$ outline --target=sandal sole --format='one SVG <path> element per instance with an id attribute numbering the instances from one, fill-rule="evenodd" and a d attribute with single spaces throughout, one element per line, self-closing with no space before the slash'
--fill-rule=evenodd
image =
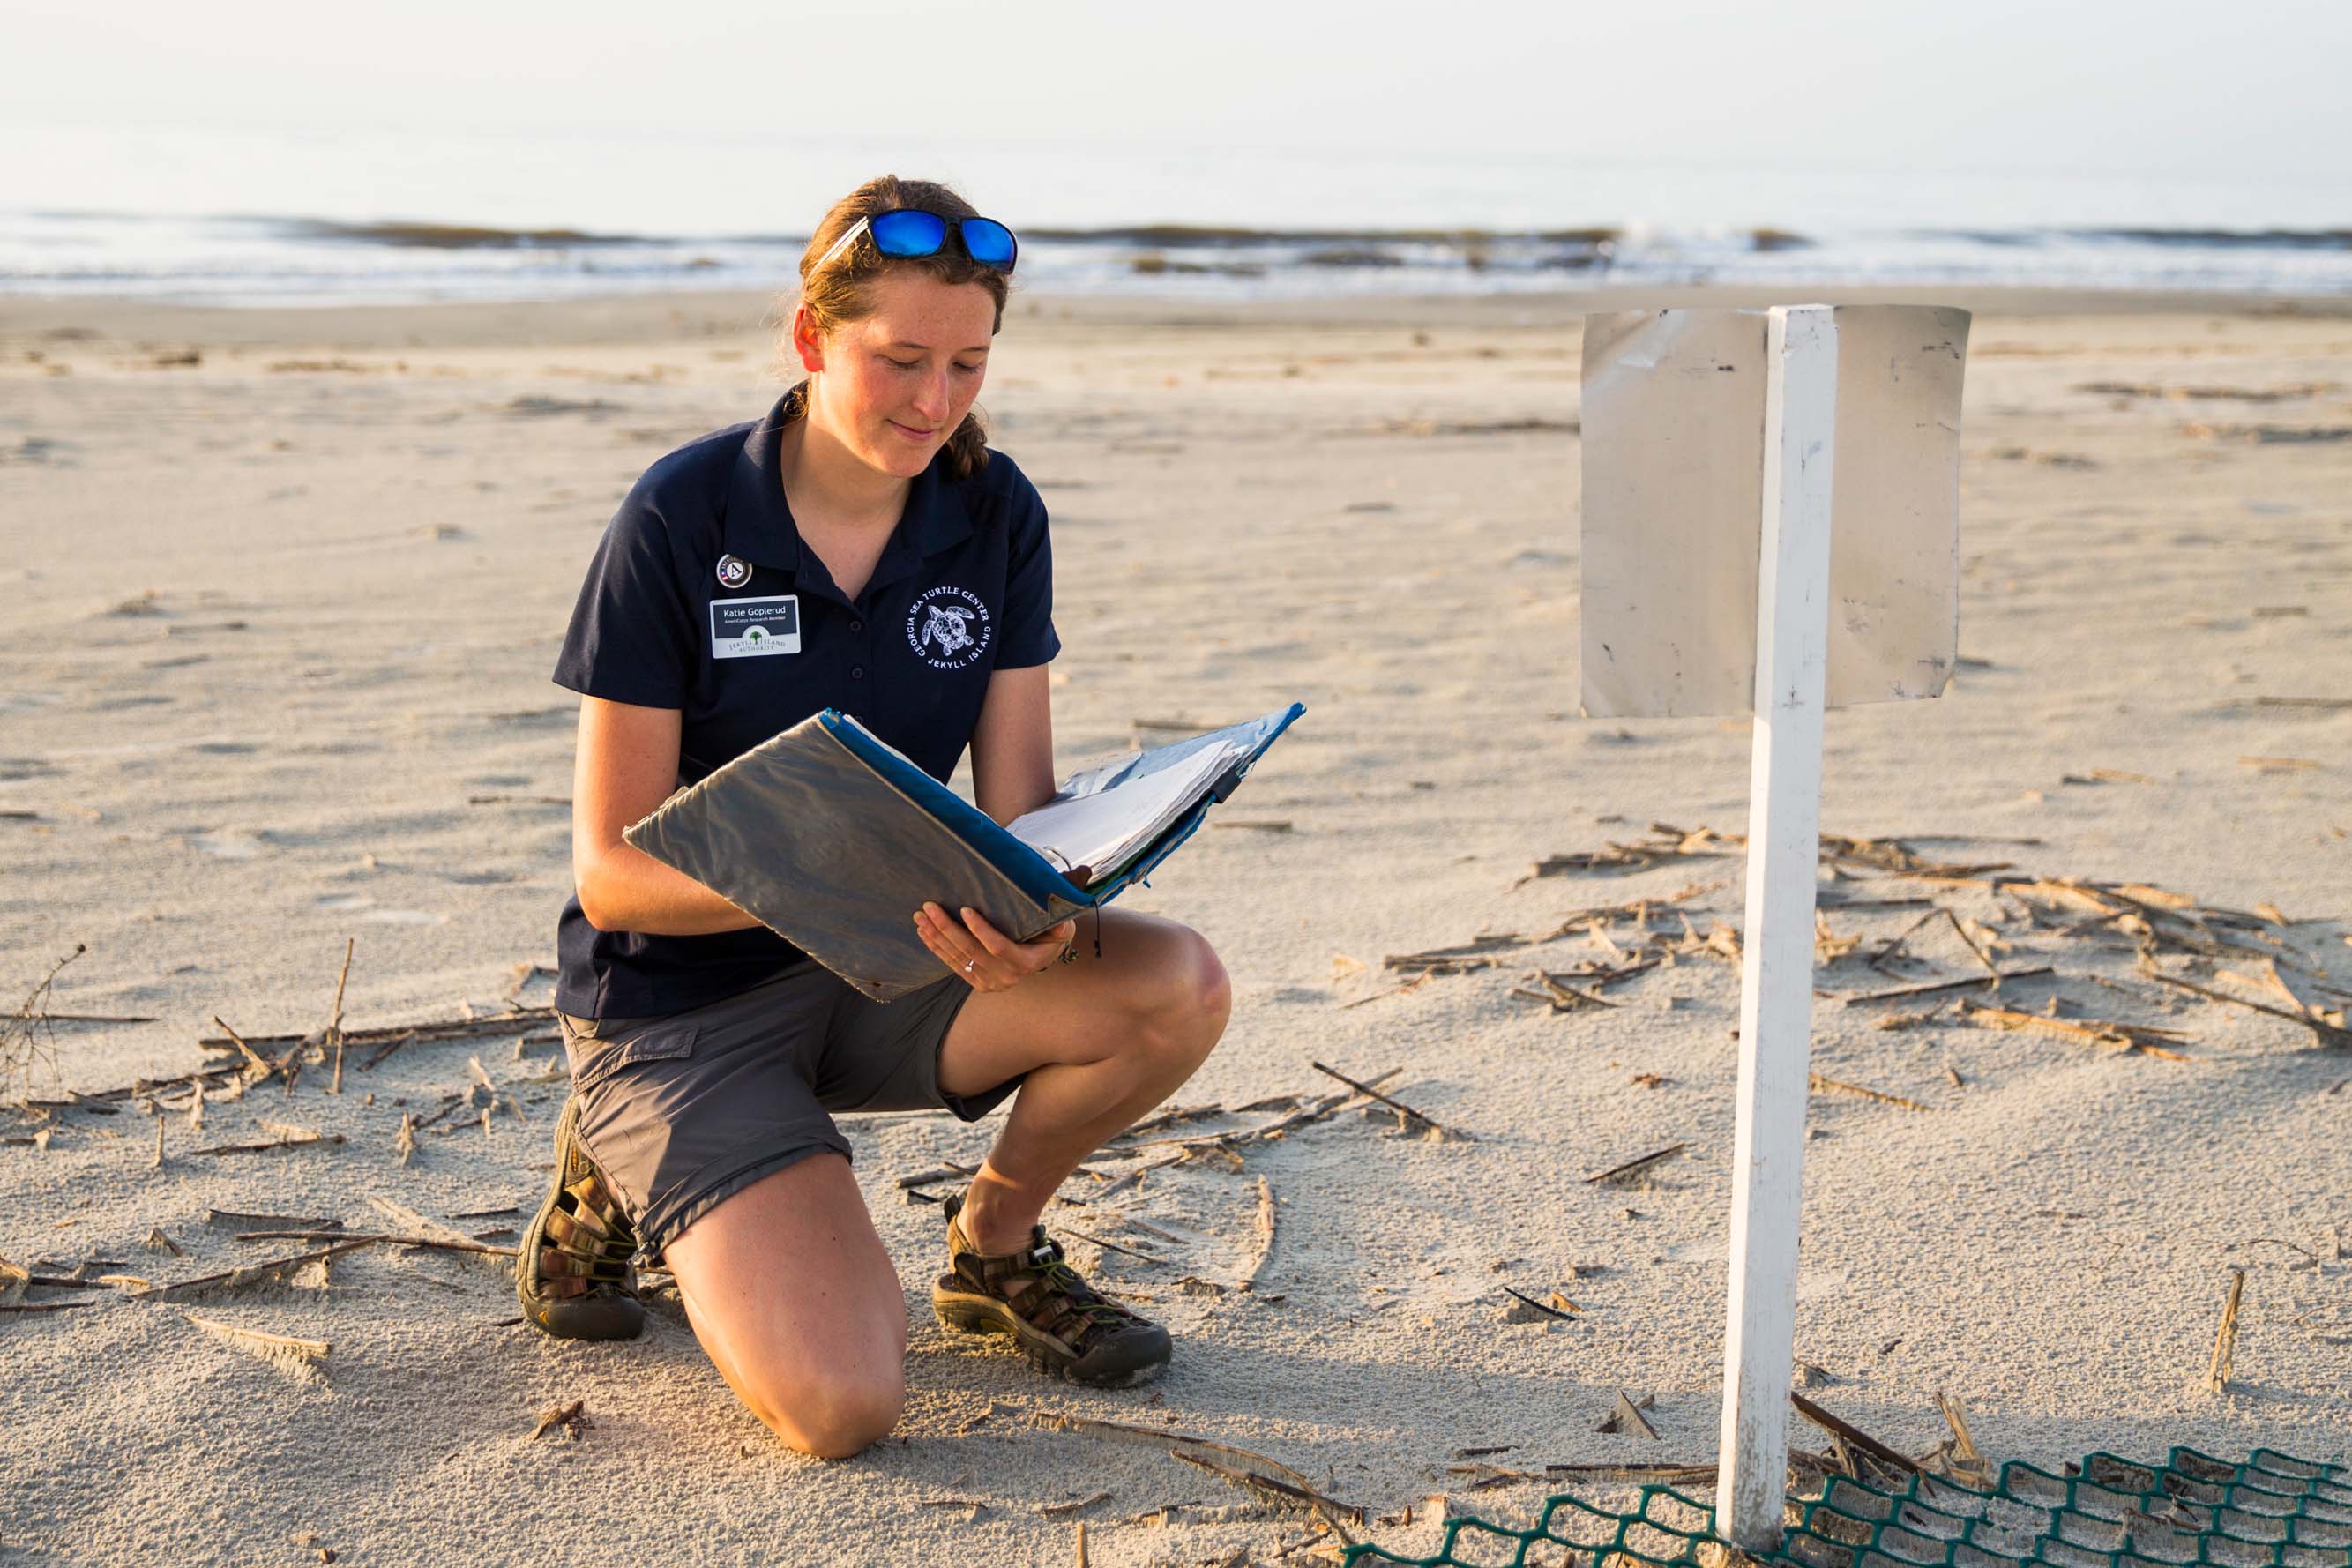
<path id="1" fill-rule="evenodd" d="M 1169 1364 L 1171 1348 L 1163 1336 L 1156 1355 L 1146 1352 L 1146 1359 L 1130 1365 L 1114 1365 L 1099 1370 L 1084 1367 L 1083 1358 L 1075 1358 L 1042 1339 L 1018 1319 L 1005 1303 L 991 1299 L 933 1289 L 934 1313 L 943 1328 L 955 1332 L 1000 1335 L 1013 1340 L 1015 1347 L 1036 1371 L 1087 1386 L 1109 1388 L 1134 1387 L 1156 1379 Z"/>
<path id="2" fill-rule="evenodd" d="M 543 1242 L 546 1223 L 556 1211 L 568 1167 L 567 1142 L 576 1135 L 577 1100 L 568 1100 L 558 1122 L 554 1138 L 555 1169 L 548 1194 L 518 1247 L 515 1273 L 518 1298 L 526 1321 L 545 1336 L 561 1340 L 607 1342 L 633 1340 L 642 1334 L 646 1317 L 642 1303 L 633 1299 L 583 1299 L 572 1300 L 534 1297 L 530 1288 L 534 1272 L 529 1261 L 536 1258 Z"/>

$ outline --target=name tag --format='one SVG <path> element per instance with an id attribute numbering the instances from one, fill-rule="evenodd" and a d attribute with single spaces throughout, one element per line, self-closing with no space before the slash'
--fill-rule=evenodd
<path id="1" fill-rule="evenodd" d="M 795 654 L 802 650 L 797 595 L 789 595 L 711 600 L 711 656 L 716 658 L 752 658 Z"/>

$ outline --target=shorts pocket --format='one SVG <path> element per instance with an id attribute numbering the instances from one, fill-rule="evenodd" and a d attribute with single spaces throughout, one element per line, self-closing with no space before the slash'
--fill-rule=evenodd
<path id="1" fill-rule="evenodd" d="M 584 1092 L 622 1068 L 644 1063 L 688 1058 L 692 1053 L 699 1032 L 699 1024 L 678 1024 L 660 1019 L 606 1026 L 591 1024 L 585 1031 L 568 1026 L 563 1030 L 574 1091 Z"/>

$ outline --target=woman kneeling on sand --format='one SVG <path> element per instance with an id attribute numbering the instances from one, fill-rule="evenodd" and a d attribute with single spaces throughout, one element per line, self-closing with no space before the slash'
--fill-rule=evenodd
<path id="1" fill-rule="evenodd" d="M 742 1402 L 793 1447 L 846 1457 L 888 1433 L 903 1406 L 907 1316 L 900 1281 L 868 1217 L 831 1111 L 945 1108 L 969 1121 L 1012 1099 L 1002 1133 L 966 1191 L 945 1205 L 947 1266 L 931 1288 L 935 1311 L 949 1329 L 1006 1333 L 1038 1368 L 1083 1383 L 1122 1385 L 1154 1376 L 1171 1354 L 1167 1331 L 1088 1286 L 1037 1220 L 1080 1160 L 1162 1100 L 1205 1060 L 1227 1021 L 1228 981 L 1208 942 L 1185 926 L 1114 911 L 1082 951 L 1068 923 L 1029 944 L 1013 942 L 973 911 L 929 905 L 909 914 L 950 976 L 885 1006 L 866 998 L 713 891 L 624 843 L 623 827 L 754 744 L 827 707 L 845 710 L 942 781 L 970 746 L 978 806 L 1002 823 L 1043 804 L 1054 788 L 1047 662 L 1056 654 L 1045 510 L 1034 486 L 986 441 L 973 414 L 1016 257 L 1013 235 L 939 184 L 883 177 L 834 205 L 805 252 L 789 341 L 807 374 L 762 419 L 700 438 L 656 462 L 620 507 L 589 569 L 554 679 L 582 695 L 573 810 L 574 898 L 561 915 L 558 999 L 575 1088 L 558 1127 L 555 1180 L 521 1249 L 519 1292 L 531 1321 L 559 1338 L 633 1338 L 644 1322 L 631 1264 L 639 1250 L 667 1264 L 698 1341 Z M 724 607 L 750 598 L 798 631 L 755 643 L 717 636 Z"/>

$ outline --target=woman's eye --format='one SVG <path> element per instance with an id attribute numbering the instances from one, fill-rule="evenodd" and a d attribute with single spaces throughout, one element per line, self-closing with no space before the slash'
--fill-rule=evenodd
<path id="1" fill-rule="evenodd" d="M 984 368 L 984 364 L 969 364 L 958 363 L 954 368 L 965 374 L 978 374 Z"/>
<path id="2" fill-rule="evenodd" d="M 910 371 L 918 368 L 919 361 L 902 361 L 884 355 L 886 363 L 900 370 Z"/>

